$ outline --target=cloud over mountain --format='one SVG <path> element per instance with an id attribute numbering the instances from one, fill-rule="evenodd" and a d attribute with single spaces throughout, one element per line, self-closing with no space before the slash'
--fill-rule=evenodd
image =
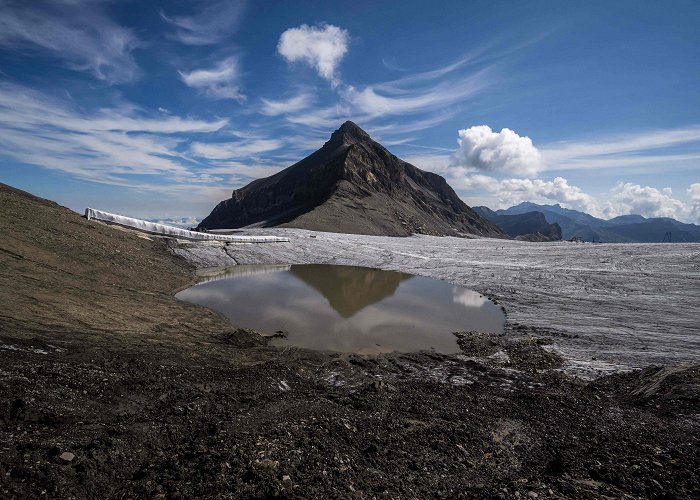
<path id="1" fill-rule="evenodd" d="M 337 74 L 337 66 L 348 51 L 349 33 L 345 30 L 333 25 L 309 26 L 305 24 L 298 27 L 289 29 L 282 33 L 277 46 L 278 53 L 290 63 L 303 62 L 315 69 L 320 76 L 330 82 L 333 87 L 340 83 Z"/>
<path id="2" fill-rule="evenodd" d="M 612 191 L 612 195 L 609 202 L 615 214 L 637 214 L 649 217 L 661 217 L 684 218 L 690 209 L 681 201 L 673 197 L 672 188 L 659 189 L 648 186 L 644 187 L 638 184 L 620 182 Z"/>
<path id="3" fill-rule="evenodd" d="M 488 125 L 480 125 L 458 131 L 459 139 L 458 138 L 459 148 L 453 156 L 452 161 L 454 165 L 470 168 L 489 173 L 499 173 L 523 176 L 533 176 L 539 171 L 542 165 L 541 155 L 529 137 L 521 136 L 508 128 L 504 128 L 499 132 L 494 132 Z"/>

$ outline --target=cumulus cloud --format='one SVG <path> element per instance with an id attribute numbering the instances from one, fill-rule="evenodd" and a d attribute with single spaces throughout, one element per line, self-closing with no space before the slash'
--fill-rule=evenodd
<path id="1" fill-rule="evenodd" d="M 245 96 L 240 91 L 238 83 L 239 76 L 238 71 L 238 63 L 235 57 L 230 57 L 207 69 L 200 69 L 189 72 L 178 71 L 182 81 L 188 86 L 202 90 L 207 95 L 213 98 L 220 99 L 231 99 L 241 102 L 245 100 Z"/>
<path id="2" fill-rule="evenodd" d="M 459 167 L 463 167 L 489 173 L 498 173 L 523 176 L 533 176 L 539 171 L 542 165 L 541 156 L 529 137 L 519 135 L 506 127 L 499 132 L 494 132 L 488 125 L 481 125 L 459 130 L 458 135 L 459 148 L 452 157 L 452 164 Z"/>
<path id="3" fill-rule="evenodd" d="M 692 183 L 687 190 L 687 192 L 692 202 L 691 215 L 693 222 L 700 224 L 700 183 Z"/>
<path id="4" fill-rule="evenodd" d="M 349 33 L 345 30 L 334 25 L 309 26 L 304 24 L 298 27 L 289 29 L 282 33 L 277 46 L 278 53 L 289 62 L 303 62 L 314 68 L 321 77 L 329 81 L 333 87 L 340 83 L 337 74 L 337 66 L 348 51 Z"/>
<path id="5" fill-rule="evenodd" d="M 637 214 L 649 217 L 670 217 L 678 219 L 682 219 L 689 215 L 690 209 L 681 201 L 673 197 L 672 188 L 659 189 L 647 186 L 643 187 L 638 184 L 620 182 L 613 190 L 609 202 L 612 212 L 616 212 L 615 215 L 624 214 Z"/>
<path id="6" fill-rule="evenodd" d="M 113 22 L 102 11 L 99 5 L 81 2 L 22 1 L 0 0 L 0 45 L 15 50 L 47 53 L 61 60 L 71 69 L 92 73 L 97 79 L 112 83 L 121 83 L 133 80 L 141 73 L 131 53 L 141 44 L 132 31 Z"/>
<path id="7" fill-rule="evenodd" d="M 602 215 L 594 197 L 586 193 L 580 187 L 569 184 L 567 179 L 558 176 L 554 180 L 516 178 L 506 179 L 498 179 L 485 175 L 476 174 L 451 179 L 455 186 L 459 188 L 485 192 L 496 198 L 498 207 L 508 207 L 524 201 L 529 201 L 543 203 L 559 203 L 565 206 L 585 211 L 597 215 Z"/>

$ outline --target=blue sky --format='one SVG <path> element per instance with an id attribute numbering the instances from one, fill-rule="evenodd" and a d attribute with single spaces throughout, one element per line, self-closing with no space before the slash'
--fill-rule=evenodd
<path id="1" fill-rule="evenodd" d="M 661 2 L 467 2 L 176 1 L 162 2 L 87 0 L 20 1 L 0 0 L 0 180 L 82 211 L 86 205 L 142 218 L 201 218 L 233 190 L 255 178 L 273 174 L 317 149 L 342 122 L 351 118 L 399 157 L 444 176 L 468 204 L 506 207 L 525 200 L 554 203 L 608 217 L 630 212 L 700 222 L 700 2 L 694 0 Z"/>

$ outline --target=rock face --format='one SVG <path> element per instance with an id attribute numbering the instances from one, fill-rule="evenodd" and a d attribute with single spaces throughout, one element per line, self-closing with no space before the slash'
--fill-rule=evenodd
<path id="1" fill-rule="evenodd" d="M 467 206 L 441 176 L 421 170 L 397 158 L 356 125 L 348 121 L 332 134 L 330 140 L 320 149 L 297 163 L 270 177 L 256 180 L 244 187 L 234 191 L 231 198 L 218 204 L 209 216 L 200 223 L 199 229 L 219 229 L 252 226 L 264 227 L 281 226 L 323 231 L 373 235 L 406 236 L 416 233 L 438 235 L 459 235 L 470 234 L 503 238 L 507 237 L 500 229 Z"/>

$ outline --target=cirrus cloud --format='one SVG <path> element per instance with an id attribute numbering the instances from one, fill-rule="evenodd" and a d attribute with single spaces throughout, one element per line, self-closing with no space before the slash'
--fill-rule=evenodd
<path id="1" fill-rule="evenodd" d="M 205 69 L 200 69 L 189 72 L 179 72 L 182 82 L 191 87 L 196 88 L 204 91 L 206 95 L 216 99 L 231 99 L 241 102 L 246 98 L 240 91 L 238 83 L 238 63 L 236 57 L 230 57 L 223 60 L 212 67 Z"/>
<path id="2" fill-rule="evenodd" d="M 319 26 L 309 26 L 305 24 L 298 27 L 286 30 L 280 37 L 277 48 L 279 54 L 289 62 L 303 62 L 314 68 L 321 77 L 329 81 L 333 87 L 338 85 L 337 67 L 348 50 L 349 33 L 345 30 L 336 26 L 327 24 Z"/>
<path id="3" fill-rule="evenodd" d="M 541 155 L 529 137 L 519 135 L 511 129 L 504 128 L 499 132 L 494 132 L 488 125 L 480 125 L 457 131 L 459 148 L 452 157 L 452 165 L 485 172 L 524 176 L 530 177 L 536 174 L 540 169 L 542 165 Z"/>
<path id="4" fill-rule="evenodd" d="M 100 6 L 76 2 L 55 2 L 44 0 L 26 1 L 0 0 L 0 47 L 31 54 L 36 52 L 49 54 L 64 61 L 65 65 L 73 70 L 91 73 L 96 78 L 111 84 L 128 82 L 137 78 L 141 72 L 132 54 L 135 49 L 142 45 L 140 41 L 133 31 L 117 24 L 108 17 Z"/>

